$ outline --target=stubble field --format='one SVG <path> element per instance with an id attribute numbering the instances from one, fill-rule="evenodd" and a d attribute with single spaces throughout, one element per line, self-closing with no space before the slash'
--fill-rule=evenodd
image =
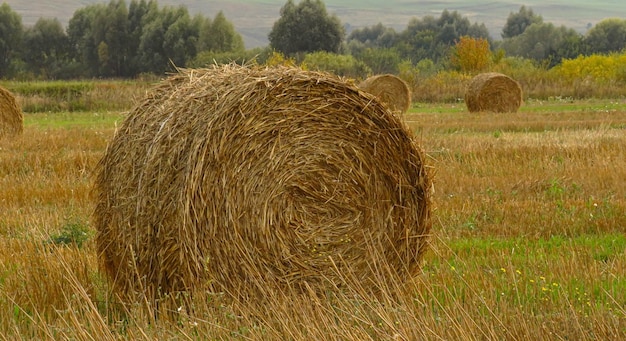
<path id="1" fill-rule="evenodd" d="M 404 117 L 427 153 L 435 178 L 432 246 L 425 258 L 422 274 L 411 283 L 387 289 L 387 294 L 377 298 L 366 297 L 356 289 L 314 298 L 271 297 L 267 306 L 253 308 L 245 302 L 228 304 L 219 293 L 207 293 L 206 297 L 195 298 L 194 313 L 178 312 L 173 319 L 154 320 L 136 307 L 122 307 L 110 296 L 104 276 L 99 272 L 91 222 L 93 169 L 123 116 L 122 112 L 26 113 L 24 134 L 21 138 L 0 140 L 0 339 L 66 339 L 87 340 L 139 339 L 364 340 L 411 340 L 532 339 L 536 340 L 623 339 L 626 333 L 626 100 L 558 100 L 527 101 L 518 114 L 468 113 L 462 104 L 416 104 Z"/>

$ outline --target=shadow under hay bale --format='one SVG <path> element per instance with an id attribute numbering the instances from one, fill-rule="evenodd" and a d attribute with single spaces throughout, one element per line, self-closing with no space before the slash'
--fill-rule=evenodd
<path id="1" fill-rule="evenodd" d="M 20 107 L 15 97 L 6 89 L 0 86 L 0 138 L 7 136 L 14 136 L 22 134 L 23 130 L 23 115 Z"/>
<path id="2" fill-rule="evenodd" d="M 359 88 L 376 96 L 383 102 L 387 104 L 393 112 L 397 112 L 404 113 L 408 111 L 411 105 L 411 95 L 409 87 L 403 80 L 396 76 L 389 74 L 385 74 L 381 75 L 376 75 L 368 78 L 359 84 Z"/>
<path id="3" fill-rule="evenodd" d="M 490 111 L 495 112 L 517 112 L 522 102 L 522 89 L 518 82 L 503 74 L 493 72 L 476 75 L 470 82 L 467 90 L 465 94 L 465 102 L 467 107 L 470 112 Z"/>
<path id="4" fill-rule="evenodd" d="M 386 277 L 385 267 L 406 280 L 417 273 L 431 227 L 429 216 L 431 183 L 424 164 L 425 155 L 405 125 L 373 97 L 334 76 L 285 67 L 265 68 L 228 65 L 209 69 L 183 70 L 158 85 L 130 113 L 114 136 L 98 166 L 95 188 L 97 203 L 94 214 L 99 253 L 114 289 L 121 297 L 136 299 L 139 292 L 149 301 L 166 294 L 183 291 L 210 290 L 252 296 L 270 288 L 290 289 L 319 288 L 341 285 L 340 274 L 351 274 L 369 288 Z"/>

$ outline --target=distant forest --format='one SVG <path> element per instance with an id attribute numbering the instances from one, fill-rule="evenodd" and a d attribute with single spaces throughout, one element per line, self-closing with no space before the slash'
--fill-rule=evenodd
<path id="1" fill-rule="evenodd" d="M 427 16 L 410 20 L 402 32 L 379 24 L 355 30 L 346 35 L 342 22 L 334 15 L 329 15 L 322 0 L 287 1 L 281 10 L 281 14 L 269 35 L 270 45 L 261 48 L 245 49 L 242 37 L 221 11 L 213 18 L 190 14 L 186 7 L 159 6 L 156 0 L 112 0 L 107 4 L 96 4 L 77 9 L 66 28 L 55 18 L 41 18 L 31 27 L 24 27 L 21 17 L 4 2 L 0 7 L 0 64 L 0 79 L 27 79 L 132 78 L 147 74 L 160 75 L 177 67 L 201 67 L 212 63 L 243 62 L 264 63 L 276 53 L 299 62 L 308 60 L 310 65 L 320 64 L 319 58 L 343 59 L 352 58 L 353 70 L 332 70 L 341 73 L 396 73 L 400 64 L 422 65 L 427 64 L 436 69 L 453 68 L 454 47 L 466 37 L 485 42 L 496 57 L 506 56 L 527 59 L 549 68 L 559 64 L 564 59 L 597 54 L 608 54 L 623 51 L 626 44 L 626 19 L 605 19 L 583 34 L 567 27 L 553 25 L 525 6 L 510 14 L 502 31 L 502 40 L 493 41 L 483 23 L 473 23 L 455 11 L 443 11 L 439 17 Z"/>

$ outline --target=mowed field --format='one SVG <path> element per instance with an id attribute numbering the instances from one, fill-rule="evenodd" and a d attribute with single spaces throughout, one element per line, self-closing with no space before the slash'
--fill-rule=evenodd
<path id="1" fill-rule="evenodd" d="M 526 102 L 517 114 L 468 113 L 463 104 L 416 104 L 404 117 L 428 155 L 435 182 L 432 245 L 425 258 L 422 274 L 411 283 L 388 289 L 380 298 L 367 297 L 358 291 L 330 292 L 324 297 L 287 298 L 276 295 L 268 306 L 252 308 L 245 302 L 228 305 L 217 292 L 195 300 L 193 315 L 180 310 L 172 319 L 154 321 L 137 307 L 123 307 L 109 296 L 107 282 L 98 269 L 91 218 L 93 170 L 124 115 L 119 112 L 79 112 L 25 113 L 25 131 L 21 138 L 0 140 L 0 339 L 12 340 L 47 339 L 103 340 L 126 339 L 219 340 L 223 339 L 262 340 L 529 340 L 614 340 L 626 338 L 626 129 L 626 100 L 555 100 Z"/>
<path id="2" fill-rule="evenodd" d="M 379 22 L 398 31 L 404 30 L 413 17 L 421 18 L 428 15 L 439 17 L 443 10 L 457 11 L 472 22 L 484 23 L 494 39 L 501 39 L 501 32 L 509 14 L 518 12 L 521 5 L 518 1 L 509 0 L 497 1 L 469 1 L 452 0 L 430 1 L 413 1 L 391 0 L 387 1 L 325 0 L 325 4 L 329 13 L 336 14 L 348 30 L 375 25 Z M 235 28 L 243 37 L 247 48 L 268 45 L 267 36 L 276 20 L 280 17 L 280 9 L 287 0 L 242 0 L 236 1 L 214 0 L 161 0 L 157 2 L 161 6 L 186 6 L 191 14 L 201 14 L 212 19 L 220 10 L 234 24 Z M 618 16 L 619 13 L 626 13 L 626 2 L 618 0 L 608 0 L 591 2 L 578 0 L 556 0 L 552 1 L 524 1 L 525 6 L 532 8 L 535 13 L 542 16 L 546 22 L 550 22 L 557 26 L 563 25 L 583 33 L 592 25 L 596 24 L 603 19 Z M 22 16 L 25 25 L 32 25 L 41 17 L 59 19 L 63 25 L 67 24 L 77 9 L 92 4 L 110 2 L 105 0 L 58 0 L 53 2 L 38 0 L 33 1 L 19 0 L 6 0 L 10 7 Z"/>

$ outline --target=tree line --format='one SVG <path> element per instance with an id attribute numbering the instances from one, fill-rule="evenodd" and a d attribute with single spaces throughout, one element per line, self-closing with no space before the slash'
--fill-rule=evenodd
<path id="1" fill-rule="evenodd" d="M 23 27 L 20 16 L 5 3 L 0 8 L 0 64 L 0 77 L 27 77 L 43 79 L 59 79 L 93 77 L 135 77 L 142 74 L 161 74 L 175 67 L 197 67 L 216 62 L 251 61 L 266 62 L 275 52 L 313 66 L 324 64 L 326 69 L 346 73 L 345 67 L 364 73 L 397 73 L 402 64 L 420 65 L 431 69 L 454 67 L 454 47 L 465 38 L 477 39 L 498 56 L 513 56 L 531 60 L 549 67 L 559 64 L 561 60 L 594 54 L 606 54 L 623 50 L 626 45 L 626 19 L 605 19 L 583 34 L 572 29 L 546 22 L 530 8 L 522 6 L 518 12 L 511 12 L 502 30 L 501 39 L 494 42 L 484 24 L 472 23 L 456 11 L 443 11 L 439 17 L 429 16 L 411 19 L 404 30 L 398 31 L 380 24 L 353 30 L 349 34 L 337 16 L 328 13 L 322 0 L 303 0 L 296 4 L 293 0 L 288 0 L 281 9 L 279 18 L 268 35 L 269 43 L 268 47 L 246 50 L 241 36 L 220 11 L 213 19 L 199 15 L 191 16 L 185 7 L 159 7 L 156 0 L 132 0 L 128 6 L 124 0 L 112 0 L 107 4 L 88 5 L 76 11 L 65 29 L 57 19 L 40 18 L 32 27 Z"/>
<path id="2" fill-rule="evenodd" d="M 349 50 L 357 54 L 365 48 L 390 49 L 388 58 L 416 60 L 430 59 L 437 63 L 450 67 L 450 60 L 455 47 L 464 37 L 468 37 L 486 41 L 496 56 L 507 56 L 524 58 L 551 68 L 565 59 L 569 59 L 596 54 L 606 54 L 623 51 L 626 46 L 626 20 L 616 19 L 605 19 L 589 29 L 586 34 L 582 34 L 573 29 L 546 22 L 530 8 L 521 6 L 519 11 L 510 13 L 501 33 L 502 40 L 494 41 L 490 38 L 484 25 L 470 24 L 467 18 L 463 18 L 456 12 L 444 11 L 439 19 L 428 15 L 421 19 L 413 18 L 405 30 L 398 33 L 390 28 L 386 28 L 380 24 L 353 31 L 347 38 Z"/>
<path id="3" fill-rule="evenodd" d="M 134 77 L 144 73 L 162 74 L 176 66 L 185 67 L 200 53 L 208 51 L 231 52 L 244 50 L 243 38 L 236 32 L 232 23 L 220 12 L 212 19 L 199 15 L 191 17 L 186 7 L 159 7 L 156 0 L 132 0 L 127 7 L 125 0 L 113 0 L 106 4 L 94 4 L 78 9 L 70 19 L 66 30 L 56 18 L 41 18 L 31 27 L 23 28 L 20 16 L 5 3 L 0 8 L 0 54 L 0 77 L 13 77 L 26 74 L 36 78 L 51 79 L 61 79 L 87 77 Z"/>

